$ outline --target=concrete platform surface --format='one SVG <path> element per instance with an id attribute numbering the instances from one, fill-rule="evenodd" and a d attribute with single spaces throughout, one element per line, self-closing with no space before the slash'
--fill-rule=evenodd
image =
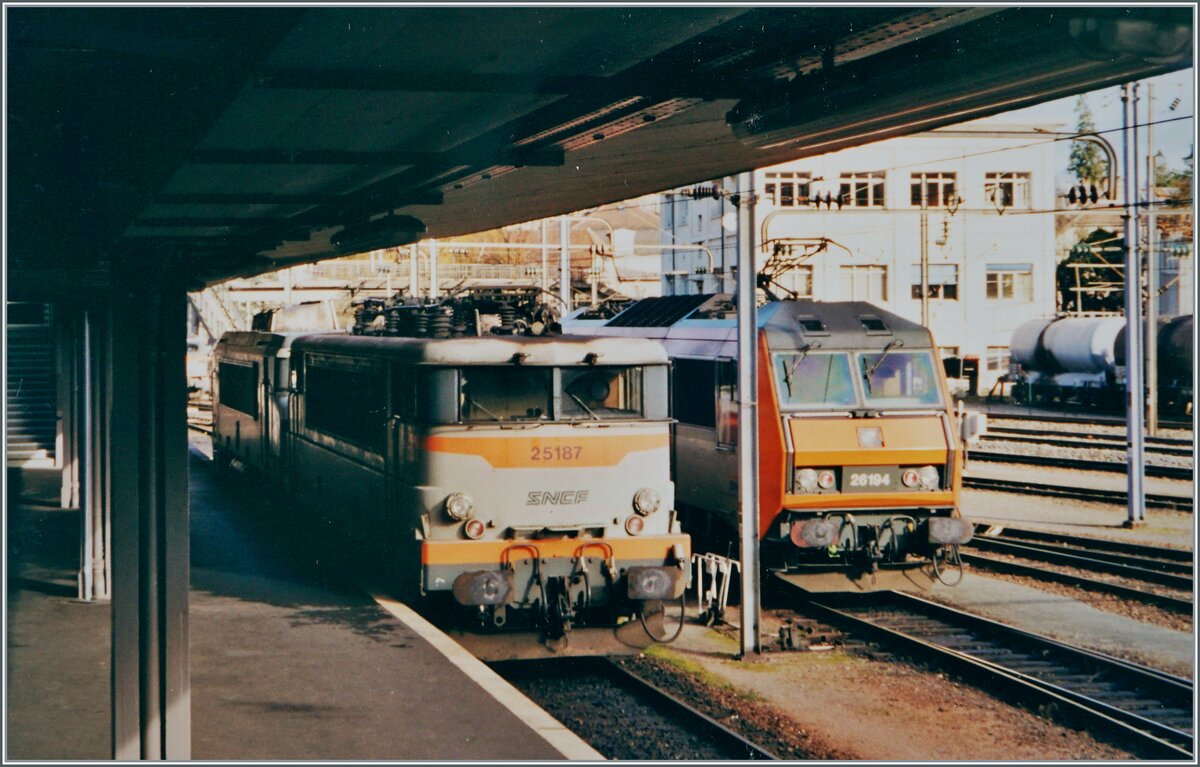
<path id="1" fill-rule="evenodd" d="M 193 760 L 516 760 L 598 759 L 602 757 L 404 605 L 379 603 L 320 560 L 320 555 L 300 537 L 256 518 L 254 507 L 272 500 L 249 489 L 215 485 L 209 475 L 209 464 L 194 454 L 191 464 L 192 583 L 190 608 Z M 20 588 L 9 593 L 9 679 L 7 759 L 109 759 L 109 606 L 77 603 L 65 595 Z"/>

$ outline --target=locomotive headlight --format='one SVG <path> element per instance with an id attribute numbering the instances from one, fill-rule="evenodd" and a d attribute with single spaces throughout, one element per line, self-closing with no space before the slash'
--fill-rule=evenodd
<path id="1" fill-rule="evenodd" d="M 926 466 L 918 469 L 918 476 L 922 488 L 928 490 L 937 489 L 939 482 L 939 473 L 935 466 Z"/>
<path id="2" fill-rule="evenodd" d="M 818 473 L 817 483 L 820 488 L 825 489 L 831 489 L 835 484 L 836 478 L 834 472 L 829 470 L 825 470 Z"/>
<path id="3" fill-rule="evenodd" d="M 486 526 L 480 519 L 470 519 L 465 523 L 463 530 L 465 535 L 472 540 L 478 540 L 483 536 Z"/>
<path id="4" fill-rule="evenodd" d="M 645 526 L 645 521 L 642 516 L 635 515 L 631 515 L 625 522 L 624 526 L 627 533 L 632 536 L 640 535 L 643 531 Z"/>
<path id="5" fill-rule="evenodd" d="M 904 471 L 901 478 L 903 484 L 907 487 L 915 487 L 920 480 L 920 477 L 918 471 L 910 468 Z"/>
<path id="6" fill-rule="evenodd" d="M 796 473 L 796 482 L 797 488 L 800 492 L 811 493 L 817 491 L 818 481 L 818 475 L 815 469 L 805 468 Z"/>
<path id="7" fill-rule="evenodd" d="M 448 496 L 445 501 L 445 510 L 448 516 L 457 521 L 461 521 L 470 516 L 473 510 L 473 500 L 468 494 L 460 492 L 455 492 Z"/>
<path id="8" fill-rule="evenodd" d="M 633 502 L 634 508 L 638 514 L 646 516 L 656 511 L 660 506 L 661 502 L 661 498 L 658 492 L 650 488 L 642 488 L 635 494 Z"/>

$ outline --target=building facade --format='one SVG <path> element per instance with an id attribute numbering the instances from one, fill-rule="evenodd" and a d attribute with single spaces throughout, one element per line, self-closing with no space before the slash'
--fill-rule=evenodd
<path id="1" fill-rule="evenodd" d="M 822 300 L 864 300 L 929 326 L 945 357 L 977 357 L 980 371 L 979 390 L 985 393 L 1009 365 L 1008 350 L 1013 330 L 1027 319 L 1053 316 L 1056 310 L 1055 175 L 1054 142 L 1038 135 L 1038 128 L 984 120 L 754 170 L 759 272 L 771 275 L 773 293 Z M 662 195 L 663 244 L 703 246 L 695 250 L 665 250 L 662 259 L 664 295 L 731 290 L 737 250 L 736 210 L 727 193 L 736 189 L 736 178 L 715 182 L 726 194 L 711 195 L 713 184 Z M 921 263 L 927 264 L 923 287 Z"/>

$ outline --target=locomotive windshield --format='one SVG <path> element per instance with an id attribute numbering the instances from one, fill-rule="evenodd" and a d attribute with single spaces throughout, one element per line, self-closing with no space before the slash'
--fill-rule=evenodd
<path id="1" fill-rule="evenodd" d="M 648 370 L 641 366 L 595 366 L 558 368 L 508 365 L 458 368 L 458 421 L 466 423 L 481 423 L 501 421 L 592 421 L 644 419 L 649 409 L 651 418 L 666 418 L 665 366 L 653 366 Z M 646 386 L 660 395 L 646 398 Z"/>
<path id="2" fill-rule="evenodd" d="M 546 420 L 552 418 L 552 368 L 508 367 L 475 367 L 462 369 L 460 375 L 460 419 L 464 422 L 477 422 L 523 420 Z"/>
<path id="3" fill-rule="evenodd" d="M 935 374 L 932 357 L 928 351 L 905 351 L 897 349 L 886 349 L 882 352 L 860 353 L 858 357 L 864 392 L 868 406 L 897 408 L 941 405 L 942 399 L 938 379 Z"/>
<path id="4" fill-rule="evenodd" d="M 641 418 L 643 414 L 642 379 L 642 369 L 638 367 L 591 367 L 578 369 L 562 368 L 562 417 L 569 420 L 596 420 Z"/>
<path id="5" fill-rule="evenodd" d="M 788 409 L 819 409 L 848 408 L 856 405 L 856 396 L 853 383 L 849 356 L 844 353 L 821 353 L 800 351 L 792 353 L 779 353 L 774 355 L 774 374 L 778 388 L 781 406 Z"/>
<path id="6" fill-rule="evenodd" d="M 851 355 L 847 353 L 798 351 L 773 354 L 773 372 L 781 407 L 786 410 L 844 410 L 860 408 L 881 408 L 898 409 L 942 405 L 942 395 L 931 354 L 927 351 L 907 351 L 891 348 L 878 352 L 860 352 L 855 355 L 860 385 L 855 384 Z"/>

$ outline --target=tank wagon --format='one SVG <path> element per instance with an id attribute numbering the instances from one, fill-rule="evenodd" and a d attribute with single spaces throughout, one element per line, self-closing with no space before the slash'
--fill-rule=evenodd
<path id="1" fill-rule="evenodd" d="M 227 334 L 217 346 L 214 403 L 214 460 L 281 482 L 290 497 L 348 533 L 403 600 L 464 605 L 487 627 L 537 626 L 550 636 L 560 636 L 573 625 L 612 625 L 662 601 L 683 598 L 691 541 L 680 529 L 669 472 L 668 360 L 662 345 L 648 340 L 486 334 L 449 337 L 442 323 L 422 323 L 427 337 L 395 336 L 368 315 L 389 310 L 378 304 L 359 312 L 357 326 L 380 330 L 379 335 L 346 333 L 292 334 L 261 332 Z"/>
<path id="2" fill-rule="evenodd" d="M 1125 319 L 1121 317 L 1064 318 L 1030 320 L 1016 327 L 1010 345 L 1013 372 L 1007 378 L 1013 382 L 1012 395 L 1019 402 L 1070 403 L 1106 409 L 1120 409 L 1124 406 L 1126 386 L 1125 361 Z M 1191 414 L 1193 399 L 1193 350 L 1194 338 L 1193 315 L 1185 315 L 1161 322 L 1157 332 L 1159 401 L 1165 411 Z"/>
<path id="3" fill-rule="evenodd" d="M 948 562 L 957 564 L 957 546 L 971 539 L 972 527 L 959 513 L 963 458 L 958 426 L 932 338 L 926 328 L 864 302 L 771 301 L 758 309 L 758 408 L 761 559 L 765 567 L 814 590 L 870 590 L 908 582 L 928 585 Z M 646 298 L 609 320 L 589 320 L 582 312 L 565 319 L 562 327 L 571 333 L 653 338 L 663 342 L 673 363 L 673 468 L 679 509 L 696 544 L 724 554 L 736 534 L 737 470 L 736 314 L 729 294 Z"/>

